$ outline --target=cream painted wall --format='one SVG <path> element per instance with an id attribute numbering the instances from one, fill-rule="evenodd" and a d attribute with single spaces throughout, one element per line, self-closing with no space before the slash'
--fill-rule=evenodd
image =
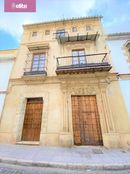
<path id="1" fill-rule="evenodd" d="M 9 79 L 11 71 L 13 66 L 13 62 L 12 60 L 10 61 L 1 61 L 1 58 L 0 61 L 0 116 L 3 108 L 5 96 L 5 94 L 3 94 L 3 91 L 6 91 L 7 89 Z"/>
<path id="2" fill-rule="evenodd" d="M 125 52 L 123 48 L 123 46 L 127 40 L 110 40 L 112 41 L 108 41 L 108 44 L 110 51 L 111 49 L 112 61 L 116 72 L 123 74 L 128 73 L 130 73 L 129 64 L 128 62 L 127 64 L 127 59 L 128 59 L 126 55 L 125 57 Z M 119 82 L 123 97 L 127 110 L 127 111 L 130 119 L 130 80 L 120 80 Z"/>

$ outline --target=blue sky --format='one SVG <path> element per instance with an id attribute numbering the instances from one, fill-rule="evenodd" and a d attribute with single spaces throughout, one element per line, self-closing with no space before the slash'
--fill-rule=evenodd
<path id="1" fill-rule="evenodd" d="M 4 10 L 4 0 L 0 0 L 0 49 L 3 49 L 14 48 L 18 47 L 20 39 L 22 32 L 22 24 L 40 22 L 50 20 L 61 19 L 65 18 L 78 17 L 85 16 L 98 15 L 102 15 L 103 17 L 103 22 L 105 29 L 107 33 L 120 32 L 125 32 L 130 31 L 130 0 L 37 0 L 37 12 L 35 13 L 5 13 Z"/>

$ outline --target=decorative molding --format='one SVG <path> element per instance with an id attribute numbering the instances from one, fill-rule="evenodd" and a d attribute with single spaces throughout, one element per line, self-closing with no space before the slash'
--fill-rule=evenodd
<path id="1" fill-rule="evenodd" d="M 0 91 L 0 95 L 3 94 L 7 94 L 7 91 Z"/>
<path id="2" fill-rule="evenodd" d="M 122 46 L 122 48 L 124 51 L 124 55 L 128 58 L 127 61 L 129 64 L 130 60 L 130 40 L 125 41 L 127 42 Z"/>
<path id="3" fill-rule="evenodd" d="M 119 79 L 124 80 L 130 80 L 130 73 L 128 74 L 119 74 L 118 77 Z"/>
<path id="4" fill-rule="evenodd" d="M 48 21 L 39 23 L 29 24 L 23 25 L 24 30 L 25 29 L 30 28 L 32 29 L 34 27 L 39 27 L 40 26 L 50 24 L 48 25 L 53 25 L 57 23 L 57 24 L 60 23 L 66 23 L 67 21 L 67 24 L 70 20 L 70 22 L 75 21 L 86 20 L 90 20 L 88 19 L 93 20 L 93 19 L 96 20 L 101 20 L 102 16 L 90 16 L 86 17 L 75 18 L 63 19 L 51 21 Z"/>
<path id="5" fill-rule="evenodd" d="M 97 88 L 93 86 L 87 86 L 86 88 L 82 87 L 73 87 L 68 89 L 68 92 L 72 95 L 95 95 L 97 92 Z"/>
<path id="6" fill-rule="evenodd" d="M 123 32 L 121 33 L 116 33 L 108 34 L 107 36 L 107 40 L 111 40 L 109 41 L 114 40 L 126 40 L 130 39 L 130 32 Z"/>

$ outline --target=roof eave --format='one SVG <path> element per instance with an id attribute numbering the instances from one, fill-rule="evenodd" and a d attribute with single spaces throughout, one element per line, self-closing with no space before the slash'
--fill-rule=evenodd
<path id="1" fill-rule="evenodd" d="M 102 16 L 90 16 L 86 17 L 75 18 L 65 19 L 59 20 L 49 21 L 37 23 L 27 24 L 23 25 L 23 28 L 32 27 L 38 25 L 45 25 L 54 23 L 58 23 L 72 21 L 84 20 L 95 19 L 101 19 L 104 17 Z"/>

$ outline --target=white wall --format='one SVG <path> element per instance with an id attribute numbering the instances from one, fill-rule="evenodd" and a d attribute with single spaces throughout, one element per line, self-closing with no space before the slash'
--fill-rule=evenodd
<path id="1" fill-rule="evenodd" d="M 3 108 L 5 96 L 5 94 L 2 94 L 2 91 L 6 91 L 7 90 L 8 82 L 12 68 L 13 64 L 13 60 L 9 61 L 3 61 L 5 62 L 1 61 L 0 62 L 0 116 Z"/>
<path id="2" fill-rule="evenodd" d="M 120 85 L 123 95 L 127 109 L 129 116 L 130 119 L 130 80 L 122 80 L 121 82 L 120 80 Z"/>
<path id="3" fill-rule="evenodd" d="M 4 103 L 5 95 L 6 94 L 0 94 L 0 118 L 1 116 L 1 115 Z"/>
<path id="4" fill-rule="evenodd" d="M 115 40 L 111 41 L 108 41 L 108 44 L 110 51 L 111 49 L 112 61 L 115 68 L 116 72 L 125 74 L 126 73 L 130 73 L 129 65 L 126 60 L 128 59 L 124 54 L 124 50 L 122 48 L 124 44 L 127 41 L 125 40 Z M 130 80 L 122 80 L 118 83 L 120 83 L 120 85 L 124 99 L 127 109 L 129 116 L 130 118 Z"/>
<path id="5" fill-rule="evenodd" d="M 114 40 L 112 41 L 108 41 L 108 45 L 111 51 L 112 59 L 113 62 L 115 67 L 115 70 L 120 73 L 130 73 L 129 64 L 125 61 L 129 58 L 123 54 L 125 54 L 123 49 L 122 48 L 124 44 L 126 41 L 127 40 Z"/>

